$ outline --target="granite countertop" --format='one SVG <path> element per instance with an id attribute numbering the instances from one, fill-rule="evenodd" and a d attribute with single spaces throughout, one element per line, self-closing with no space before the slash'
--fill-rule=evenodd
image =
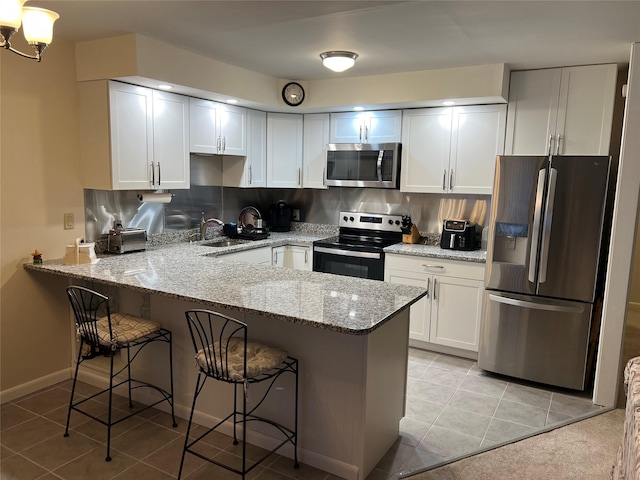
<path id="1" fill-rule="evenodd" d="M 388 253 L 415 256 L 436 258 L 450 260 L 456 260 L 479 263 L 486 263 L 486 250 L 482 250 L 466 251 L 443 249 L 438 246 L 431 245 L 399 243 L 385 248 L 384 251 Z"/>
<path id="2" fill-rule="evenodd" d="M 256 313 L 285 321 L 357 335 L 368 334 L 425 295 L 426 289 L 350 277 L 243 263 L 224 259 L 224 254 L 258 247 L 291 244 L 310 245 L 313 241 L 327 235 L 288 232 L 284 233 L 272 233 L 269 239 L 230 247 L 214 248 L 203 246 L 199 242 L 157 246 L 145 251 L 120 255 L 102 255 L 96 264 L 64 265 L 61 259 L 46 261 L 42 264 L 24 264 L 26 270 L 61 275 L 77 280 L 90 281 L 193 302 L 209 307 L 223 307 L 242 312 Z"/>

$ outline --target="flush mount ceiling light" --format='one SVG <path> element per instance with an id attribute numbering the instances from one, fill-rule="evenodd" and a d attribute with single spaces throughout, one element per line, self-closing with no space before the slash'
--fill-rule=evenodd
<path id="1" fill-rule="evenodd" d="M 356 53 L 345 51 L 328 51 L 320 54 L 320 58 L 321 58 L 324 66 L 335 72 L 342 72 L 354 66 L 355 61 L 358 56 Z"/>
<path id="2" fill-rule="evenodd" d="M 53 31 L 53 24 L 59 18 L 58 14 L 52 11 L 35 7 L 22 7 L 26 0 L 0 0 L 0 47 L 7 49 L 23 57 L 36 60 L 40 63 L 42 53 L 52 41 Z M 21 52 L 13 48 L 10 43 L 12 36 L 16 33 L 22 24 L 23 32 L 27 41 L 35 50 L 35 55 L 29 55 Z"/>

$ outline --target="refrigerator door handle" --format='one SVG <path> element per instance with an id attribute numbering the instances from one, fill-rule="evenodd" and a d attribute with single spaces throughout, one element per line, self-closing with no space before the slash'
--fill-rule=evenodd
<path id="1" fill-rule="evenodd" d="M 532 242 L 530 252 L 529 267 L 528 280 L 533 283 L 535 282 L 535 276 L 538 258 L 538 247 L 540 235 L 543 197 L 546 176 L 546 169 L 539 170 L 533 223 L 532 234 Z"/>
<path id="2" fill-rule="evenodd" d="M 553 216 L 553 211 L 555 199 L 557 176 L 557 170 L 551 167 L 549 178 L 549 185 L 547 203 L 545 209 L 545 216 L 541 249 L 539 283 L 543 283 L 546 281 L 547 273 L 547 266 L 549 255 L 550 238 Z"/>
<path id="3" fill-rule="evenodd" d="M 540 310 L 558 312 L 562 312 L 580 314 L 584 312 L 584 306 L 563 306 L 539 303 L 531 302 L 498 295 L 490 294 L 489 299 L 496 302 L 519 307 Z"/>

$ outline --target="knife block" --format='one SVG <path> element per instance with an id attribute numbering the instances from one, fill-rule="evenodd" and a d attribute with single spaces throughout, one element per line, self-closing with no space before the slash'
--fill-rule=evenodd
<path id="1" fill-rule="evenodd" d="M 415 224 L 413 224 L 411 228 L 411 232 L 408 234 L 403 234 L 402 237 L 402 241 L 403 243 L 414 244 L 419 243 L 421 237 L 419 232 Z"/>

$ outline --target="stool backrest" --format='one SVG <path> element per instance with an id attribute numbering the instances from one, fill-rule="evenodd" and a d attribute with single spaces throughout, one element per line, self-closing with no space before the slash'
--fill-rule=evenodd
<path id="1" fill-rule="evenodd" d="M 199 309 L 193 309 L 185 312 L 196 355 L 196 360 L 201 371 L 205 374 L 224 381 L 233 382 L 247 377 L 247 328 L 246 324 L 230 317 L 207 310 Z"/>
<path id="2" fill-rule="evenodd" d="M 100 340 L 97 325 L 97 321 L 106 316 L 109 320 L 109 332 L 111 337 L 111 324 L 108 297 L 90 289 L 78 286 L 71 286 L 66 289 L 67 294 L 73 310 L 76 320 L 76 326 L 79 335 L 83 338 L 84 342 L 89 344 L 96 348 L 100 347 Z"/>

